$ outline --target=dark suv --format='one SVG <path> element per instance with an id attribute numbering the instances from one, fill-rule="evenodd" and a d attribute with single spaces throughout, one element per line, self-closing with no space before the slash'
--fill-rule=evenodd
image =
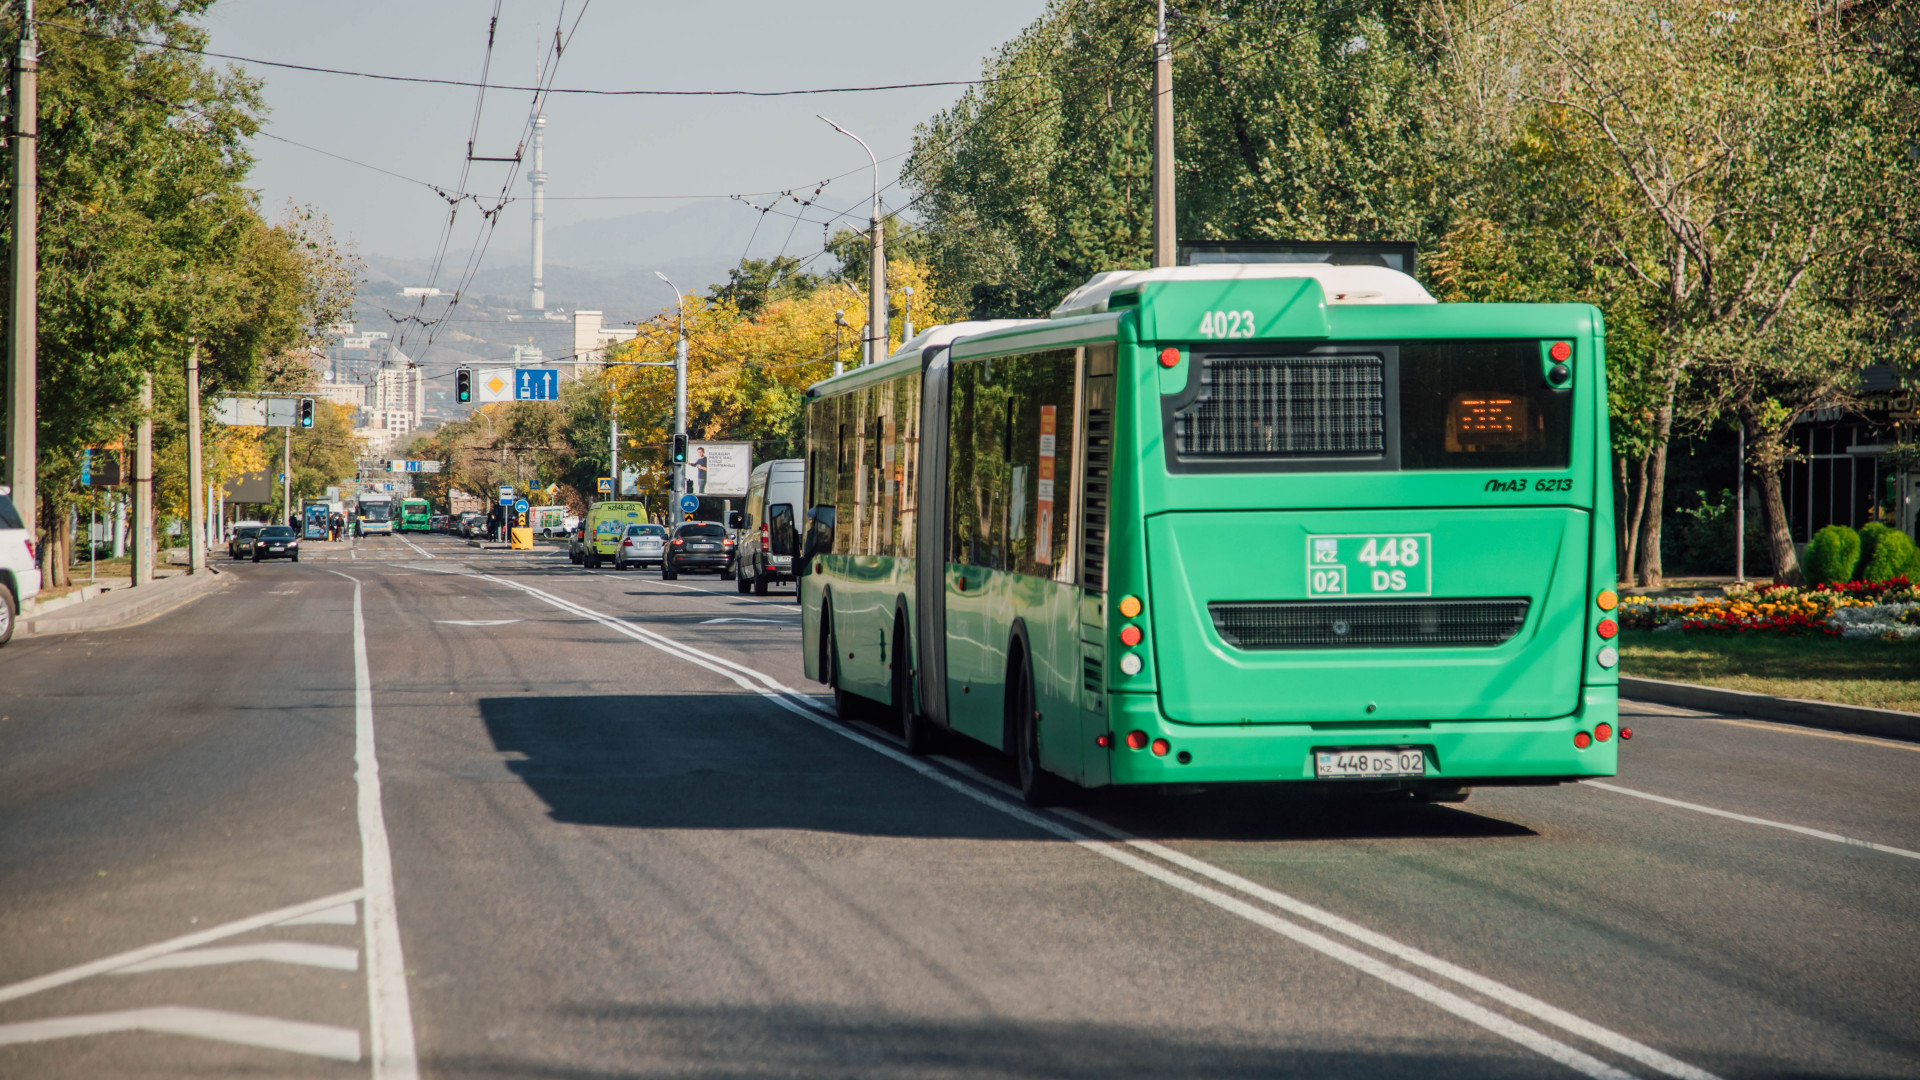
<path id="1" fill-rule="evenodd" d="M 298 563 L 300 557 L 298 536 L 292 528 L 281 526 L 267 526 L 260 529 L 251 544 L 251 559 L 256 563 L 268 558 L 287 558 Z"/>
<path id="2" fill-rule="evenodd" d="M 665 547 L 662 562 L 662 580 L 674 580 L 682 571 L 718 573 L 722 580 L 732 580 L 735 575 L 735 542 L 725 525 L 713 522 L 688 522 L 677 527 Z"/>

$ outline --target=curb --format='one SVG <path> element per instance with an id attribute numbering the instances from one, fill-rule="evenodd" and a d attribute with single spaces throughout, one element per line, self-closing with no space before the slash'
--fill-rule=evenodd
<path id="1" fill-rule="evenodd" d="M 71 605 L 71 614 L 65 606 L 49 613 L 21 619 L 20 630 L 26 637 L 114 628 L 162 614 L 186 603 L 224 584 L 226 577 L 210 567 L 205 575 L 174 575 L 135 589 L 114 590 L 106 594 L 112 610 L 84 611 L 93 604 L 84 603 Z"/>
<path id="2" fill-rule="evenodd" d="M 1920 743 L 1920 713 L 1909 712 L 1782 697 L 1661 680 L 1619 676 L 1620 697 L 1709 711 L 1728 712 L 1770 720 Z"/>

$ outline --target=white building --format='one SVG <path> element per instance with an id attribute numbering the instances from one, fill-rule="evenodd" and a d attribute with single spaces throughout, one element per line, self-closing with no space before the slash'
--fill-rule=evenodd
<path id="1" fill-rule="evenodd" d="M 606 326 L 603 310 L 576 310 L 573 315 L 573 352 L 576 359 L 584 361 L 602 359 L 608 346 L 631 340 L 637 335 L 637 328 Z"/>

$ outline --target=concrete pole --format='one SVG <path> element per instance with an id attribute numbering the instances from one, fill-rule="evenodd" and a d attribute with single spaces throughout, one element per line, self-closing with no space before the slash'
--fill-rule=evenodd
<path id="1" fill-rule="evenodd" d="M 610 458 L 611 498 L 618 501 L 622 493 L 621 488 L 619 454 L 619 436 L 617 390 L 613 398 L 610 425 Z"/>
<path id="2" fill-rule="evenodd" d="M 131 568 L 134 586 L 152 583 L 154 577 L 155 548 L 152 479 L 153 466 L 152 447 L 152 376 L 150 372 L 142 372 L 141 415 L 137 428 L 134 474 L 134 549 Z"/>
<path id="3" fill-rule="evenodd" d="M 534 133 L 533 144 L 533 167 L 529 175 L 531 189 L 532 229 L 531 241 L 532 255 L 532 278 L 529 307 L 533 310 L 544 310 L 544 190 L 548 176 L 544 168 L 544 129 L 546 122 L 543 115 L 536 114 L 533 120 Z"/>
<path id="4" fill-rule="evenodd" d="M 5 456 L 13 500 L 29 536 L 36 536 L 37 502 L 37 39 L 34 32 L 32 0 L 23 0 L 23 36 L 18 50 L 12 132 L 14 183 L 12 195 L 12 287 L 9 297 L 9 333 Z"/>
<path id="5" fill-rule="evenodd" d="M 1744 560 L 1745 516 L 1745 483 L 1744 422 L 1738 426 L 1736 507 L 1735 518 L 1735 580 L 1742 583 L 1746 580 Z"/>
<path id="6" fill-rule="evenodd" d="M 188 424 L 188 482 L 189 494 L 188 527 L 184 530 L 189 548 L 189 575 L 205 571 L 205 535 L 206 499 L 202 477 L 202 422 L 200 404 L 198 349 L 197 341 L 190 340 L 186 371 Z"/>
<path id="7" fill-rule="evenodd" d="M 126 556 L 127 552 L 127 508 L 125 494 L 115 493 L 113 501 L 113 546 L 112 557 L 118 559 Z"/>
<path id="8" fill-rule="evenodd" d="M 685 335 L 683 315 L 681 330 L 676 346 L 675 371 L 675 403 L 674 424 L 676 433 L 685 433 L 687 428 L 688 374 L 688 343 Z M 685 491 L 685 462 L 676 465 L 674 473 L 675 497 Z"/>
<path id="9" fill-rule="evenodd" d="M 1153 267 L 1174 266 L 1177 258 L 1175 221 L 1174 142 L 1174 121 L 1171 46 L 1167 36 L 1165 0 L 1160 0 L 1154 51 L 1153 86 L 1154 99 L 1153 120 L 1154 153 L 1153 158 L 1154 253 Z"/>
<path id="10" fill-rule="evenodd" d="M 282 471 L 283 491 L 283 507 L 284 513 L 290 516 L 294 514 L 291 504 L 290 487 L 291 474 L 290 465 L 290 448 L 292 427 L 290 424 L 285 430 L 285 434 L 283 446 L 283 467 Z"/>

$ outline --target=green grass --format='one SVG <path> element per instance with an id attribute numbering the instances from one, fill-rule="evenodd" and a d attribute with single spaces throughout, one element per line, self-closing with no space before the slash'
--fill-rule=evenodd
<path id="1" fill-rule="evenodd" d="M 1807 636 L 1787 637 L 1701 633 L 1626 631 L 1621 637 L 1622 675 L 1669 680 L 1781 696 L 1891 709 L 1920 713 L 1920 642 L 1893 643 Z"/>

